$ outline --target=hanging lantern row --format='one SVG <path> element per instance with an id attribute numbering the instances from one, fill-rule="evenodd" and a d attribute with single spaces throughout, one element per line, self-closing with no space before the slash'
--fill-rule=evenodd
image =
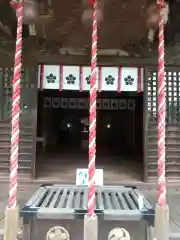
<path id="1" fill-rule="evenodd" d="M 86 66 L 74 66 L 52 65 L 40 65 L 39 68 L 39 87 L 41 90 L 46 89 L 63 90 L 67 90 L 86 91 L 90 90 L 90 84 L 91 68 Z M 132 92 L 143 92 L 143 68 L 127 67 L 97 67 L 96 87 L 98 91 L 116 91 L 121 92 L 125 91 Z"/>
<path id="2" fill-rule="evenodd" d="M 46 108 L 52 108 L 56 109 L 60 108 L 67 109 L 88 109 L 89 107 L 89 100 L 88 100 L 84 98 L 57 98 L 45 97 L 43 100 L 43 107 Z M 96 106 L 97 104 L 97 109 L 104 110 L 134 110 L 135 108 L 135 100 L 133 99 L 97 99 Z"/>

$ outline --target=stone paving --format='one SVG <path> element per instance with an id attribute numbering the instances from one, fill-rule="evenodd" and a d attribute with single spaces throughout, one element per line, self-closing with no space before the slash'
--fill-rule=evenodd
<path id="1" fill-rule="evenodd" d="M 180 189 L 169 189 L 168 192 L 168 196 L 167 198 L 170 210 L 170 235 L 173 236 L 172 240 L 176 239 L 180 239 Z M 19 187 L 18 192 L 18 201 L 21 208 L 27 200 L 31 197 L 34 192 L 38 189 L 39 185 L 35 184 L 23 185 Z M 4 227 L 4 212 L 7 205 L 8 196 L 7 192 L 8 186 L 7 184 L 1 184 L 0 187 L 0 232 L 2 232 Z M 149 190 L 146 186 L 141 185 L 139 188 L 150 201 L 154 206 L 156 202 L 156 193 L 155 188 L 151 187 Z"/>

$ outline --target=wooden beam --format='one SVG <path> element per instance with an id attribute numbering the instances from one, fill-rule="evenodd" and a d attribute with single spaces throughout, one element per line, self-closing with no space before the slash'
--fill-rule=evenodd
<path id="1" fill-rule="evenodd" d="M 34 54 L 30 55 L 30 54 L 24 56 L 24 61 L 26 65 L 31 64 L 29 65 L 35 64 L 35 62 L 38 64 L 42 63 L 45 64 L 62 64 L 66 65 L 70 64 L 77 65 L 90 65 L 90 56 L 74 56 L 70 55 L 68 56 L 64 55 L 56 56 L 51 56 L 47 54 L 45 55 L 41 55 L 37 53 L 38 54 Z M 120 65 L 127 66 L 139 66 L 144 67 L 153 66 L 157 67 L 157 59 L 156 57 L 152 58 L 145 58 L 137 57 L 139 58 L 125 57 L 99 56 L 98 59 L 98 63 L 99 65 L 110 66 L 116 66 Z M 167 59 L 166 60 L 166 65 L 171 66 L 180 66 L 180 60 L 176 59 L 169 58 Z"/>
<path id="2" fill-rule="evenodd" d="M 33 67 L 36 66 L 41 63 L 46 64 L 62 64 L 66 65 L 70 64 L 77 65 L 90 65 L 90 57 L 84 56 L 68 56 L 52 57 L 47 56 L 43 57 L 39 57 L 38 55 L 24 55 L 23 58 L 23 64 L 29 67 Z M 128 66 L 155 67 L 157 66 L 157 58 L 141 58 L 121 57 L 116 57 L 102 56 L 98 58 L 98 63 L 99 65 L 110 66 L 117 66 L 119 65 Z M 14 62 L 14 58 L 11 56 L 7 55 L 3 53 L 0 53 L 0 67 L 13 67 Z M 169 58 L 166 62 L 166 65 L 169 66 L 175 67 L 180 66 L 180 59 L 173 59 Z M 51 62 L 49 59 L 51 58 Z"/>

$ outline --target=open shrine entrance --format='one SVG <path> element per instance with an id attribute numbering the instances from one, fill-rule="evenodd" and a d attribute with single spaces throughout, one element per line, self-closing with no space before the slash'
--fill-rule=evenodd
<path id="1" fill-rule="evenodd" d="M 58 181 L 66 183 L 71 183 L 75 181 L 76 171 L 77 168 L 86 168 L 88 160 L 88 138 L 89 96 L 89 92 L 70 91 L 44 90 L 38 92 L 38 107 L 37 130 L 37 139 L 43 139 L 44 142 L 42 147 L 37 141 L 36 174 L 36 178 L 51 181 Z M 98 93 L 97 104 L 97 159 L 97 168 L 104 169 L 104 180 L 106 184 L 133 181 L 131 182 L 143 181 L 143 93 L 129 92 L 120 93 L 107 91 Z"/>

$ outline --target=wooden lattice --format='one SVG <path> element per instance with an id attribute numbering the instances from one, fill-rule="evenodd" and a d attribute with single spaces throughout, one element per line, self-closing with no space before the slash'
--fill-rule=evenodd
<path id="1" fill-rule="evenodd" d="M 0 95 L 1 107 L 1 120 L 10 119 L 11 115 L 11 111 L 12 93 L 12 85 L 13 73 L 13 69 L 11 68 L 3 68 L 5 69 L 1 69 L 1 88 L 2 90 Z M 28 71 L 24 69 L 23 70 L 21 76 L 21 109 L 25 108 L 24 107 L 24 102 L 28 102 L 24 99 L 27 99 L 32 87 L 30 86 L 32 85 L 29 80 L 30 80 L 28 74 L 26 74 L 29 70 L 28 68 Z"/>
<path id="2" fill-rule="evenodd" d="M 180 71 L 174 70 L 167 70 L 165 74 L 165 82 L 166 88 L 165 86 L 166 96 L 166 124 L 176 123 L 180 121 L 180 111 L 179 113 L 180 108 L 179 101 L 180 83 Z M 157 75 L 157 71 L 149 71 L 148 74 L 148 107 L 149 121 L 157 121 L 158 103 L 158 94 Z"/>
<path id="3" fill-rule="evenodd" d="M 170 179 L 180 179 L 180 160 L 179 162 L 180 156 L 180 123 L 179 102 L 180 80 L 180 72 L 176 69 L 170 69 L 170 68 L 166 70 L 165 78 L 166 88 L 165 87 L 166 93 L 166 153 L 166 176 Z M 148 104 L 148 123 L 147 146 L 148 172 L 148 180 L 157 176 L 157 124 L 158 103 L 157 100 L 158 93 L 157 76 L 157 71 L 153 69 L 148 71 Z"/>

